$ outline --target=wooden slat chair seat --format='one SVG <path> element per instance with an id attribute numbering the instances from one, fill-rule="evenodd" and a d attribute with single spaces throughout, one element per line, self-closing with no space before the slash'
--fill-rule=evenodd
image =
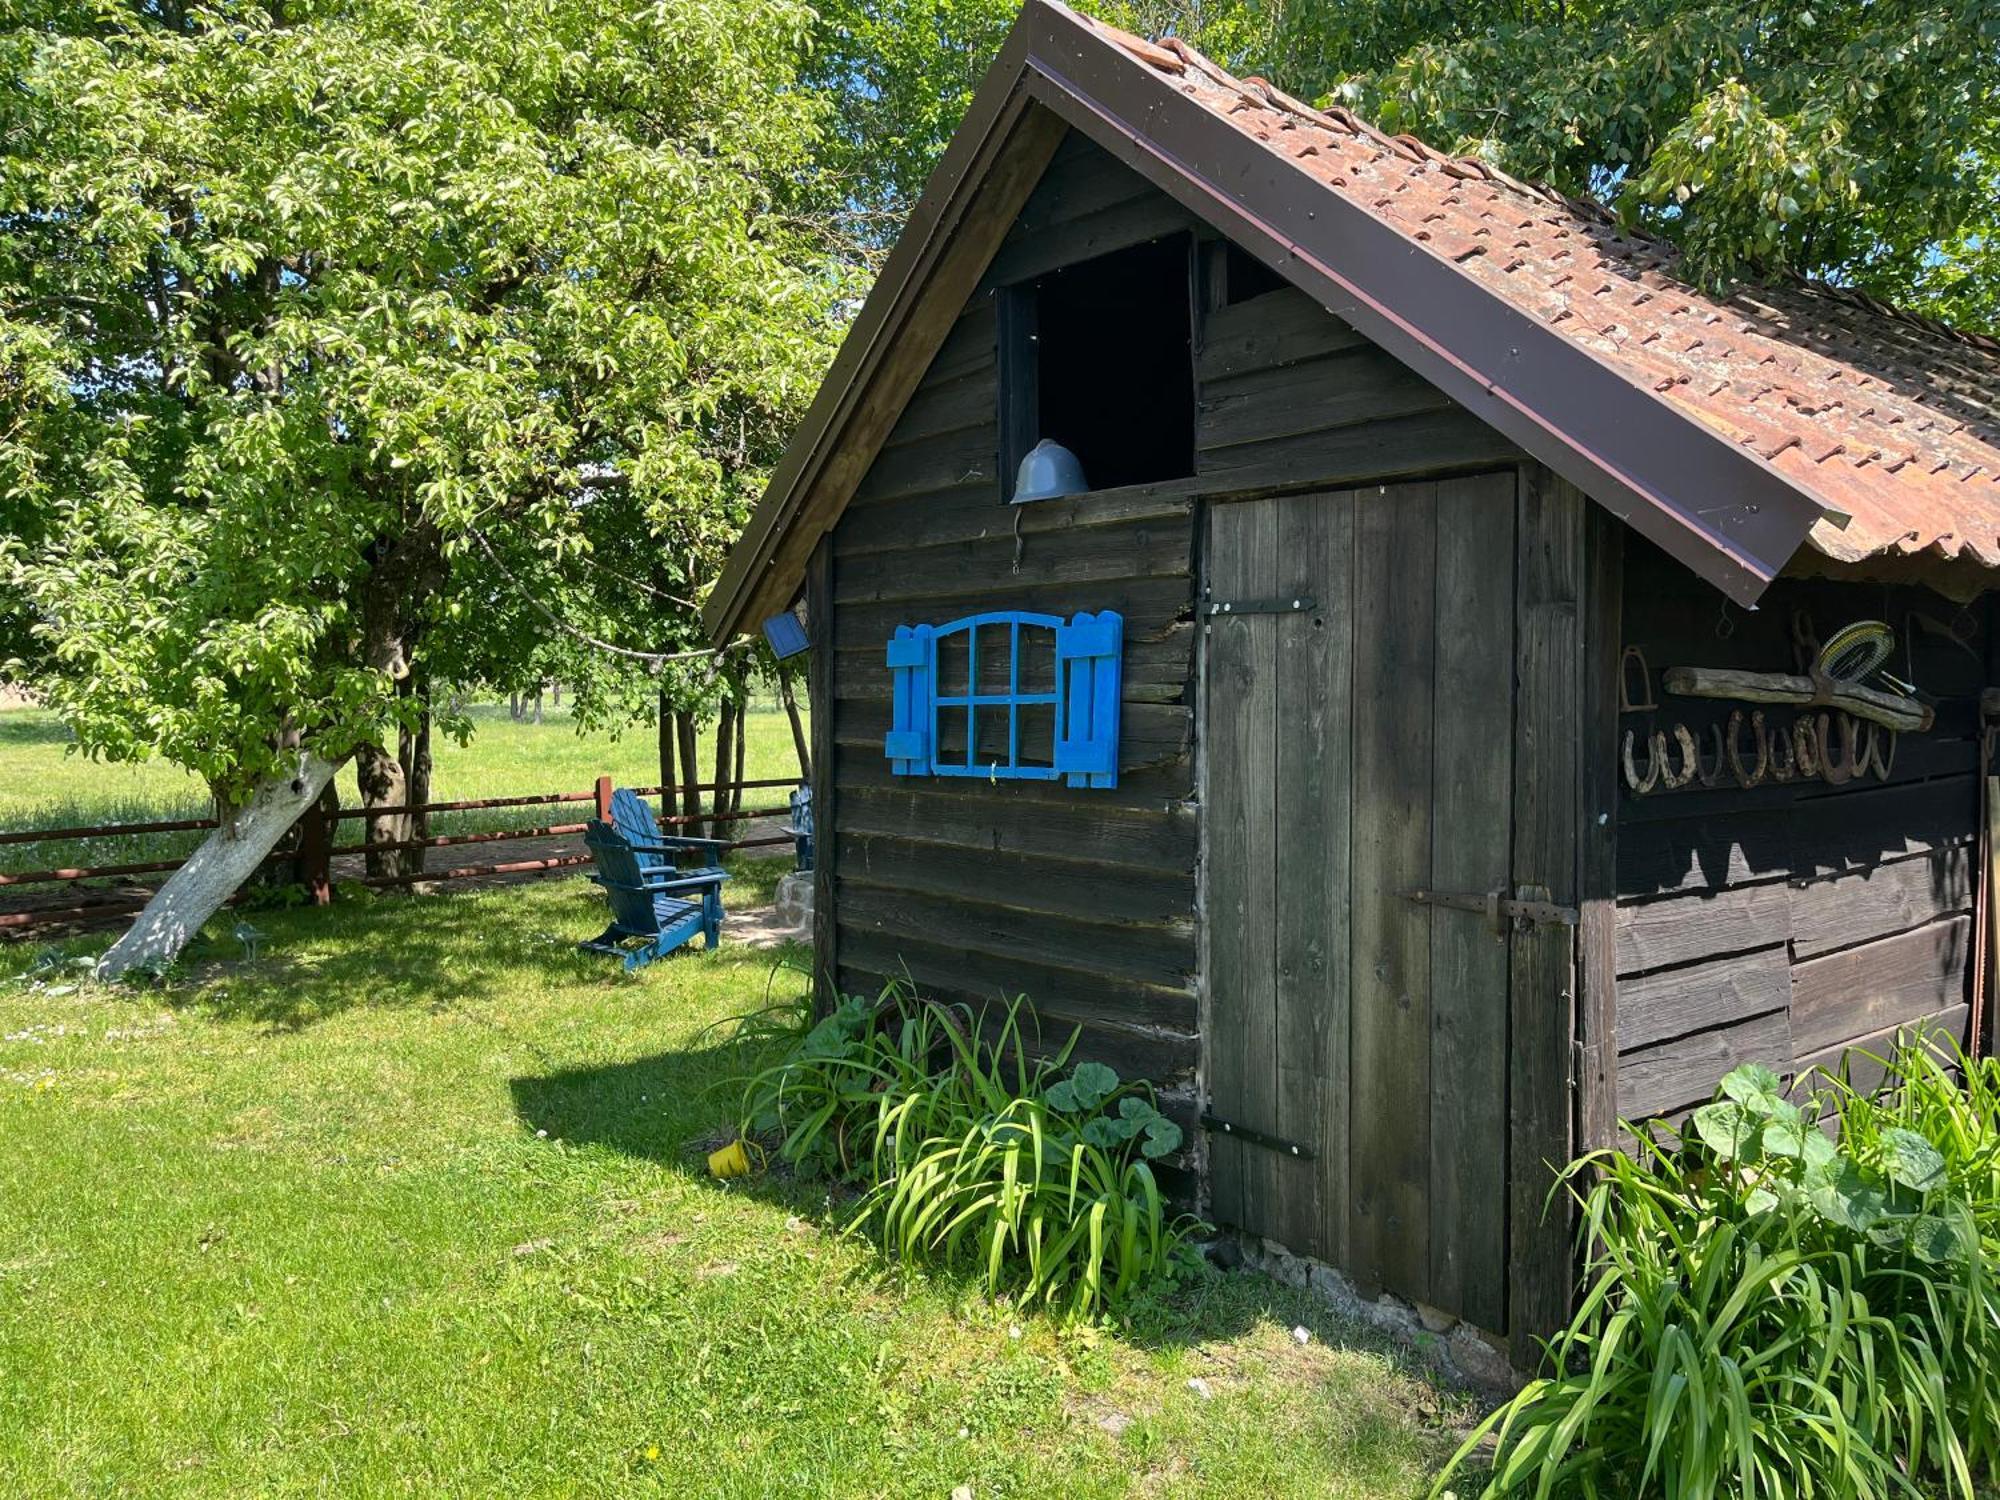
<path id="1" fill-rule="evenodd" d="M 598 866 L 590 878 L 605 889 L 613 920 L 600 936 L 579 945 L 584 950 L 620 957 L 628 971 L 669 954 L 700 933 L 711 950 L 718 944 L 723 913 L 720 885 L 728 878 L 718 862 L 722 841 L 662 836 L 643 803 L 623 788 L 612 798 L 615 817 L 621 796 L 635 805 L 647 826 L 635 840 L 624 827 L 592 819 L 584 836 Z M 682 870 L 671 862 L 675 855 L 702 851 L 709 861 L 704 867 Z M 635 822 L 627 808 L 626 825 Z"/>

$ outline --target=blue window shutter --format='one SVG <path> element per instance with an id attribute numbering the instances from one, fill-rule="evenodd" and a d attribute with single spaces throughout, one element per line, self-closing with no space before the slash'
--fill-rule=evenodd
<path id="1" fill-rule="evenodd" d="M 887 646 L 887 662 L 892 671 L 893 689 L 892 726 L 885 739 L 885 755 L 891 760 L 893 775 L 923 775 L 931 769 L 929 743 L 933 671 L 932 626 L 900 626 Z"/>
<path id="2" fill-rule="evenodd" d="M 1112 611 L 1079 613 L 1057 630 L 1056 649 L 1062 700 L 1054 767 L 1072 787 L 1114 788 L 1117 782 L 1122 646 L 1122 616 Z"/>

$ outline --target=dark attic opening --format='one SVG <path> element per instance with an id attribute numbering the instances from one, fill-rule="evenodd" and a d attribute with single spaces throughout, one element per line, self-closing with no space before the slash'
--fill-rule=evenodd
<path id="1" fill-rule="evenodd" d="M 1192 241 L 1184 235 L 1125 249 L 1058 270 L 1008 291 L 1003 306 L 1005 471 L 1011 484 L 1022 456 L 1040 440 L 1052 440 L 1075 455 L 1088 491 L 1181 478 L 1194 474 L 1195 401 L 1192 350 Z"/>

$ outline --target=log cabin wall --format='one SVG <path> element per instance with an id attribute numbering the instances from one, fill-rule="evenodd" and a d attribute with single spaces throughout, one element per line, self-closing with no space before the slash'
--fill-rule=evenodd
<path id="1" fill-rule="evenodd" d="M 1109 155 L 1072 134 L 1064 143 L 833 532 L 821 587 L 831 604 L 833 726 L 816 799 L 823 810 L 819 960 L 842 993 L 870 993 L 905 973 L 930 995 L 974 1002 L 1026 992 L 1054 1041 L 1081 1026 L 1083 1052 L 1163 1085 L 1181 1118 L 1190 1117 L 1199 1055 L 1195 700 L 1198 521 L 1210 499 L 1514 467 L 1520 451 L 1292 287 L 1230 299 L 1214 234 Z M 1196 324 L 1195 477 L 1011 508 L 1001 462 L 998 287 L 1177 232 L 1202 241 L 1207 301 Z M 883 649 L 896 627 L 1009 607 L 1058 613 L 1115 608 L 1126 618 L 1118 788 L 1077 790 L 1053 783 L 895 777 L 882 753 L 892 702 Z"/>
<path id="2" fill-rule="evenodd" d="M 1027 993 L 1051 1043 L 1082 1027 L 1082 1051 L 1179 1093 L 1186 1119 L 1197 1057 L 1193 710 L 1195 499 L 1187 480 L 1010 507 L 1000 464 L 997 287 L 1194 226 L 1182 209 L 1074 135 L 1057 154 L 832 535 L 829 581 L 835 653 L 831 783 L 821 795 L 834 809 L 824 889 L 833 913 L 818 950 L 843 993 L 871 993 L 906 973 L 928 996 L 974 1003 Z M 988 609 L 1118 610 L 1125 619 L 1119 785 L 1114 789 L 1079 789 L 1052 782 L 894 776 L 882 750 L 892 705 L 884 647 L 898 625 L 947 621 Z"/>
<path id="3" fill-rule="evenodd" d="M 1780 578 L 1753 613 L 1734 608 L 1654 547 L 1627 535 L 1621 644 L 1643 650 L 1654 709 L 1619 713 L 1620 730 L 1634 733 L 1635 768 L 1644 777 L 1649 733 L 1685 724 L 1714 770 L 1715 730 L 1742 708 L 1741 758 L 1755 775 L 1749 711 L 1760 706 L 1768 727 L 1789 726 L 1806 710 L 1673 696 L 1661 684 L 1669 667 L 1698 666 L 1789 672 L 1797 670 L 1794 630 L 1802 615 L 1820 640 L 1854 619 L 1886 620 L 1899 637 L 1888 668 L 1938 700 L 1935 729 L 1899 736 L 1886 780 L 1871 771 L 1840 786 L 1800 775 L 1743 789 L 1726 765 L 1718 787 L 1659 785 L 1639 796 L 1620 780 L 1616 873 L 1617 1105 L 1624 1118 L 1677 1114 L 1708 1097 L 1718 1077 L 1740 1062 L 1761 1061 L 1783 1071 L 1836 1062 L 1849 1047 L 1876 1048 L 1912 1022 L 1963 1041 L 1968 1017 L 1979 808 L 1976 700 L 1989 675 L 1989 614 L 1985 601 L 1962 606 L 1918 587 Z M 1641 694 L 1635 665 L 1626 691 Z"/>

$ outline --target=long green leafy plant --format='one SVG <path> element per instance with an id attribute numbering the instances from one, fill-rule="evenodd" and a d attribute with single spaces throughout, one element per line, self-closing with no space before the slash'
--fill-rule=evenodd
<path id="1" fill-rule="evenodd" d="M 1881 1088 L 1868 1092 L 1822 1077 L 1795 1103 L 1769 1068 L 1735 1069 L 1683 1134 L 1655 1125 L 1632 1128 L 1632 1149 L 1591 1154 L 1568 1169 L 1589 1259 L 1584 1293 L 1570 1325 L 1549 1345 L 1547 1377 L 1534 1381 L 1472 1434 L 1436 1485 L 1442 1494 L 1489 1435 L 1498 1443 L 1482 1495 L 1662 1496 L 1677 1500 L 1943 1495 L 1972 1500 L 1976 1476 L 1992 1472 L 2000 1414 L 1999 1202 L 1995 1127 L 2000 1081 L 1992 1065 L 1908 1043 L 1896 1048 Z"/>
<path id="2" fill-rule="evenodd" d="M 754 1075 L 745 1086 L 743 1133 L 775 1142 L 775 1155 L 796 1170 L 859 1185 L 850 1224 L 907 1265 L 925 1263 L 978 1273 L 990 1294 L 1010 1293 L 1078 1318 L 1119 1311 L 1140 1290 L 1170 1282 L 1192 1266 L 1191 1219 L 1171 1213 L 1152 1166 L 1181 1147 L 1181 1128 L 1160 1112 L 1150 1084 L 1125 1081 L 1101 1062 L 1071 1063 L 1077 1036 L 1051 1054 L 1037 1055 L 1026 1029 L 1034 1013 L 1021 999 L 979 1014 L 921 999 L 894 985 L 877 1000 L 851 996 L 805 1033 L 784 1058 Z"/>

